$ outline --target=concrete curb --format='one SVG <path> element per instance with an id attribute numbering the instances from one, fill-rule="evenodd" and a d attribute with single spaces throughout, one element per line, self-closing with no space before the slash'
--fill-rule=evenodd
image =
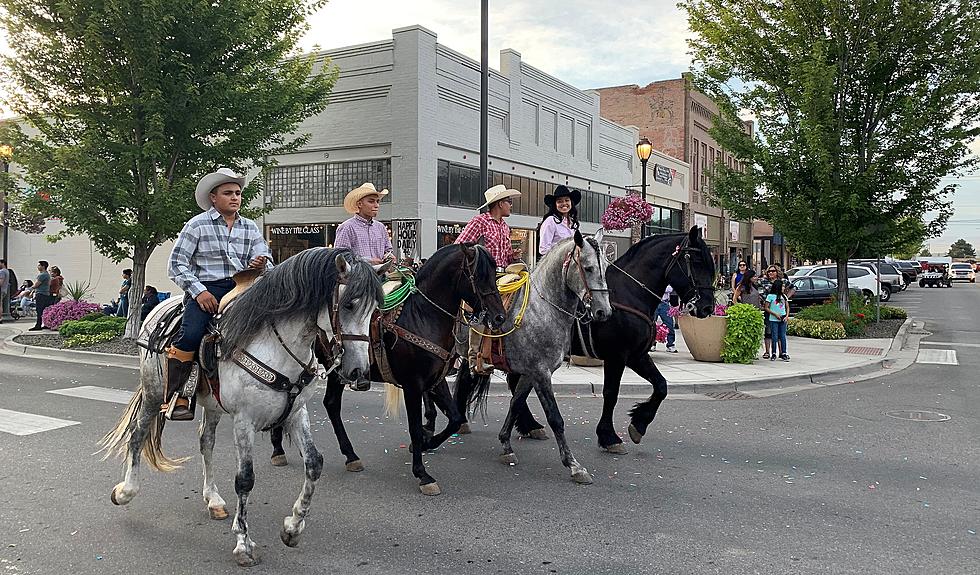
<path id="1" fill-rule="evenodd" d="M 763 397 L 862 381 L 896 373 L 914 364 L 922 334 L 912 333 L 913 324 L 920 328 L 925 324 L 909 318 L 905 321 L 892 341 L 889 351 L 880 359 L 869 360 L 866 364 L 840 369 L 833 369 L 810 373 L 751 380 L 738 380 L 669 384 L 669 392 L 673 395 L 703 395 L 707 393 L 730 392 L 739 392 L 758 397 Z M 130 369 L 139 369 L 139 357 L 74 350 L 64 350 L 21 344 L 12 340 L 21 332 L 0 326 L 0 337 L 5 333 L 14 332 L 0 340 L 0 354 L 30 357 L 40 359 Z M 603 384 L 573 383 L 556 383 L 554 387 L 556 395 L 584 397 L 601 395 Z M 628 399 L 649 397 L 650 388 L 644 385 L 623 385 L 620 389 L 620 397 Z M 638 395 L 635 389 L 642 389 L 644 393 Z"/>

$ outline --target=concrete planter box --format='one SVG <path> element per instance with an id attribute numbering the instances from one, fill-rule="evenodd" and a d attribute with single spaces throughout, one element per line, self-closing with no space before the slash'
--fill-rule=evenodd
<path id="1" fill-rule="evenodd" d="M 677 317 L 685 342 L 695 360 L 707 362 L 722 362 L 721 354 L 724 338 L 727 332 L 727 316 L 711 316 L 701 319 L 688 315 L 682 315 Z"/>

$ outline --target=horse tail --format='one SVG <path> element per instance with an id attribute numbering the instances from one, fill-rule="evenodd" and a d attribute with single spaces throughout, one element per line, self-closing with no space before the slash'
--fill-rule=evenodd
<path id="1" fill-rule="evenodd" d="M 485 417 L 487 397 L 489 393 L 491 376 L 487 375 L 476 375 L 471 373 L 466 362 L 462 363 L 457 376 L 457 393 L 465 392 L 467 411 L 471 410 L 475 413 L 478 409 Z"/>
<path id="2" fill-rule="evenodd" d="M 116 426 L 100 440 L 101 451 L 105 452 L 103 460 L 116 456 L 125 459 L 130 455 L 130 450 L 134 448 L 131 444 L 134 430 L 139 424 L 139 420 L 144 407 L 144 394 L 142 385 L 133 395 Z M 188 458 L 171 459 L 162 452 L 162 437 L 165 421 L 163 413 L 153 416 L 149 422 L 148 437 L 144 436 L 141 448 L 142 455 L 150 466 L 162 472 L 171 472 L 179 468 Z"/>
<path id="3" fill-rule="evenodd" d="M 400 415 L 400 408 L 404 401 L 404 392 L 401 388 L 391 384 L 386 384 L 385 395 L 385 413 L 386 417 L 398 418 Z"/>

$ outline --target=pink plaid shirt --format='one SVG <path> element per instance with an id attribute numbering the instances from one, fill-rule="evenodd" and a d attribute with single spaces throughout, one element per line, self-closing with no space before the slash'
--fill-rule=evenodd
<path id="1" fill-rule="evenodd" d="M 382 223 L 376 220 L 369 221 L 358 214 L 341 223 L 337 230 L 334 247 L 339 248 L 348 248 L 355 254 L 366 259 L 383 259 L 387 254 L 392 252 L 392 246 L 386 226 Z"/>
<path id="2" fill-rule="evenodd" d="M 502 268 L 518 260 L 513 251 L 510 240 L 510 228 L 505 222 L 494 220 L 489 213 L 481 213 L 473 218 L 466 226 L 454 243 L 475 242 L 482 236 L 485 240 L 486 247 L 494 259 L 497 266 Z"/>

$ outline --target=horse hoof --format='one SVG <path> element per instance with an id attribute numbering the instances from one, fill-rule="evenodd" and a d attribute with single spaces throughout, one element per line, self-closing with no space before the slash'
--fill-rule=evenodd
<path id="1" fill-rule="evenodd" d="M 360 472 L 364 470 L 364 466 L 361 460 L 357 459 L 359 460 L 354 460 L 346 463 L 345 467 L 348 472 Z"/>
<path id="2" fill-rule="evenodd" d="M 278 455 L 273 455 L 271 459 L 271 465 L 278 467 L 287 466 L 288 462 L 285 454 Z"/>
<path id="3" fill-rule="evenodd" d="M 635 444 L 640 444 L 643 437 L 643 434 L 639 432 L 635 426 L 631 423 L 628 427 L 628 431 L 630 439 Z"/>
<path id="4" fill-rule="evenodd" d="M 572 478 L 575 483 L 584 485 L 593 483 L 593 478 L 586 470 L 582 469 L 572 473 Z"/>
<path id="5" fill-rule="evenodd" d="M 423 495 L 430 496 L 436 496 L 441 494 L 441 490 L 437 483 L 433 482 L 428 484 L 420 485 L 419 487 L 420 491 Z"/>
<path id="6" fill-rule="evenodd" d="M 221 506 L 222 507 L 209 507 L 208 509 L 211 520 L 223 520 L 228 519 L 229 515 L 225 507 Z"/>
<path id="7" fill-rule="evenodd" d="M 288 547 L 294 548 L 298 546 L 300 537 L 299 533 L 291 533 L 287 532 L 285 528 L 282 528 L 280 532 L 280 538 L 283 543 Z"/>
<path id="8" fill-rule="evenodd" d="M 536 428 L 525 434 L 521 434 L 521 436 L 529 439 L 538 440 L 548 440 L 549 436 L 543 428 Z"/>
<path id="9" fill-rule="evenodd" d="M 507 453 L 499 455 L 499 459 L 502 464 L 509 465 L 515 465 L 518 463 L 518 459 L 515 453 L 511 452 L 512 453 Z"/>
<path id="10" fill-rule="evenodd" d="M 257 565 L 261 562 L 258 554 L 253 551 L 251 554 L 244 551 L 240 551 L 236 550 L 233 554 L 238 565 L 242 567 L 252 567 Z"/>
<path id="11" fill-rule="evenodd" d="M 609 446 L 603 447 L 602 449 L 607 452 L 611 454 L 618 455 L 624 455 L 628 454 L 628 450 L 626 449 L 625 445 L 621 443 L 617 443 Z"/>
<path id="12" fill-rule="evenodd" d="M 461 424 L 457 432 L 457 434 L 462 435 L 471 434 L 472 432 L 470 427 L 468 423 L 464 423 L 462 424 Z"/>
<path id="13" fill-rule="evenodd" d="M 117 500 L 116 495 L 116 488 L 114 487 L 111 491 L 110 495 L 110 499 L 113 504 L 118 506 L 122 504 Z"/>
<path id="14" fill-rule="evenodd" d="M 121 495 L 121 491 L 123 486 L 123 483 L 115 485 L 110 494 L 110 499 L 113 504 L 119 506 L 128 504 L 132 500 L 132 496 L 125 497 Z"/>

